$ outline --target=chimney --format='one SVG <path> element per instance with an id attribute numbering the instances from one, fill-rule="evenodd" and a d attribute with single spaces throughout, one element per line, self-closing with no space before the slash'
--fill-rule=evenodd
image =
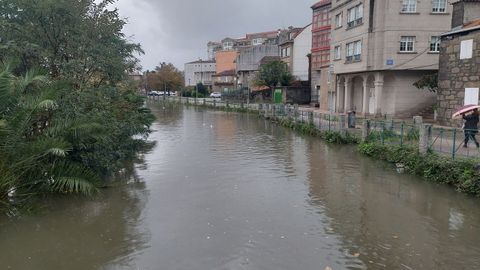
<path id="1" fill-rule="evenodd" d="M 480 18 L 480 0 L 458 0 L 453 3 L 452 25 L 452 29 L 460 29 L 466 24 L 472 21 Z"/>

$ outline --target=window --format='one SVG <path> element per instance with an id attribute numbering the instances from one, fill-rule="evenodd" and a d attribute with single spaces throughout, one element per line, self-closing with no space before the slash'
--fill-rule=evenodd
<path id="1" fill-rule="evenodd" d="M 313 30 L 327 26 L 331 26 L 331 22 L 329 8 L 322 8 L 314 11 L 313 18 L 312 26 Z"/>
<path id="2" fill-rule="evenodd" d="M 436 36 L 432 36 L 430 42 L 430 52 L 439 52 L 440 50 L 440 37 Z"/>
<path id="3" fill-rule="evenodd" d="M 402 12 L 409 13 L 414 13 L 416 12 L 417 0 L 403 0 L 402 7 Z"/>
<path id="4" fill-rule="evenodd" d="M 315 49 L 319 49 L 327 47 L 331 46 L 330 45 L 330 35 L 329 31 L 321 31 L 313 34 L 312 41 L 312 48 Z"/>
<path id="5" fill-rule="evenodd" d="M 343 13 L 339 13 L 341 14 L 337 14 L 335 17 L 335 27 L 342 27 L 342 17 Z"/>
<path id="6" fill-rule="evenodd" d="M 281 57 L 287 57 L 291 56 L 291 47 L 289 47 L 281 49 Z"/>
<path id="7" fill-rule="evenodd" d="M 347 24 L 348 28 L 349 28 L 362 24 L 363 20 L 363 4 L 361 4 L 347 10 Z"/>
<path id="8" fill-rule="evenodd" d="M 346 45 L 346 58 L 347 62 L 350 61 L 354 60 L 353 59 L 354 47 L 354 43 L 349 43 L 347 44 Z"/>
<path id="9" fill-rule="evenodd" d="M 331 51 L 329 50 L 322 50 L 324 51 L 320 51 L 312 53 L 312 68 L 315 69 L 319 69 L 323 67 L 328 66 L 330 62 L 330 55 Z"/>
<path id="10" fill-rule="evenodd" d="M 473 55 L 473 40 L 463 40 L 462 42 L 461 40 L 460 53 L 460 59 L 471 59 Z"/>
<path id="11" fill-rule="evenodd" d="M 264 40 L 263 38 L 256 38 L 252 40 L 252 45 L 254 45 L 254 46 L 263 44 Z"/>
<path id="12" fill-rule="evenodd" d="M 362 43 L 361 41 L 356 41 L 354 42 L 348 43 L 346 46 L 346 61 L 348 62 L 357 61 L 361 61 Z"/>
<path id="13" fill-rule="evenodd" d="M 400 52 L 414 52 L 414 49 L 415 37 L 411 36 L 403 36 L 401 37 L 400 46 Z"/>
<path id="14" fill-rule="evenodd" d="M 433 0 L 432 7 L 432 12 L 435 13 L 444 13 L 446 12 L 447 0 Z"/>
<path id="15" fill-rule="evenodd" d="M 233 42 L 224 42 L 223 44 L 223 48 L 224 50 L 228 50 L 233 49 L 233 45 L 234 46 Z"/>
<path id="16" fill-rule="evenodd" d="M 341 59 L 341 46 L 335 46 L 334 51 L 334 59 L 337 60 Z"/>
<path id="17" fill-rule="evenodd" d="M 354 60 L 356 61 L 360 61 L 361 59 L 362 45 L 361 41 L 357 41 L 356 43 L 355 41 L 354 52 Z"/>

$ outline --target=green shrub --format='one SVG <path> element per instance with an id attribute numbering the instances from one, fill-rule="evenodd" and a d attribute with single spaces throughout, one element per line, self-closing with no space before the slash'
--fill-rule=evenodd
<path id="1" fill-rule="evenodd" d="M 356 136 L 347 132 L 345 132 L 345 134 L 335 131 L 328 131 L 323 133 L 322 132 L 322 136 L 327 142 L 331 143 L 346 144 L 356 144 L 360 141 L 359 140 Z"/>
<path id="2" fill-rule="evenodd" d="M 480 174 L 475 161 L 463 159 L 455 160 L 430 152 L 423 156 L 416 148 L 384 145 L 368 142 L 359 145 L 358 149 L 362 154 L 379 159 L 385 160 L 392 163 L 399 163 L 403 164 L 409 173 L 420 176 L 427 180 L 432 182 L 451 185 L 459 191 L 475 195 L 480 197 Z"/>

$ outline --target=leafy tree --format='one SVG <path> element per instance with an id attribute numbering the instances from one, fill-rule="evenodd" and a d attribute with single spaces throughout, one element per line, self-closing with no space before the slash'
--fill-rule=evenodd
<path id="1" fill-rule="evenodd" d="M 184 86 L 184 82 L 183 73 L 176 68 L 173 64 L 169 63 L 162 62 L 159 67 L 158 65 L 154 71 L 147 73 L 147 89 L 164 91 L 165 90 L 169 92 L 172 91 L 177 91 L 181 90 Z"/>
<path id="2" fill-rule="evenodd" d="M 280 60 L 276 60 L 271 62 L 261 65 L 256 77 L 254 84 L 257 86 L 264 86 L 268 87 L 271 91 L 273 99 L 273 92 L 275 88 L 279 85 L 284 86 L 289 86 L 293 80 L 293 76 L 290 73 L 287 64 Z"/>
<path id="3" fill-rule="evenodd" d="M 138 61 L 132 54 L 143 52 L 138 44 L 129 43 L 122 32 L 125 21 L 119 18 L 117 9 L 108 10 L 107 6 L 115 0 L 104 0 L 99 2 L 92 0 L 80 0 L 76 1 L 66 0 L 1 0 L 0 5 L 0 32 L 2 36 L 0 43 L 0 61 L 4 64 L 16 59 L 13 72 L 18 75 L 23 74 L 29 70 L 40 67 L 48 72 L 48 75 L 55 79 L 68 79 L 74 81 L 76 89 L 82 89 L 90 85 L 99 86 L 105 83 L 115 83 L 124 79 L 125 71 L 134 69 Z"/>
<path id="4" fill-rule="evenodd" d="M 204 83 L 198 83 L 196 86 L 196 91 L 203 96 L 207 96 L 208 94 L 208 88 L 204 85 L 202 84 Z"/>
<path id="5" fill-rule="evenodd" d="M 0 128 L 0 209 L 9 206 L 12 201 L 18 202 L 35 194 L 54 193 L 67 194 L 74 193 L 91 194 L 97 191 L 106 177 L 123 168 L 124 161 L 131 159 L 146 145 L 145 138 L 149 134 L 153 116 L 144 105 L 144 98 L 138 95 L 133 84 L 126 79 L 127 72 L 136 68 L 137 60 L 133 54 L 141 51 L 139 45 L 128 43 L 121 30 L 125 22 L 119 18 L 117 10 L 108 10 L 106 6 L 114 0 L 95 1 L 91 0 L 1 0 L 0 5 Z"/>
<path id="6" fill-rule="evenodd" d="M 438 73 L 433 73 L 435 74 L 430 74 L 422 76 L 418 81 L 413 84 L 413 85 L 419 89 L 426 89 L 432 92 L 437 92 L 438 90 Z"/>

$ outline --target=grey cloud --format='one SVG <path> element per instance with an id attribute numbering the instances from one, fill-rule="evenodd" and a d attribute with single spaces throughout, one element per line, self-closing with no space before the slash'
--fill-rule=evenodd
<path id="1" fill-rule="evenodd" d="M 181 69 L 186 62 L 206 57 L 206 43 L 211 40 L 219 40 L 225 37 L 241 37 L 247 33 L 273 30 L 290 26 L 306 26 L 311 20 L 311 6 L 317 1 L 311 0 L 179 0 L 121 0 L 115 4 L 119 9 L 121 16 L 128 18 L 128 25 L 124 28 L 127 35 L 132 36 L 132 40 L 142 44 L 146 54 L 141 58 L 144 69 L 151 69 L 161 61 L 171 62 Z"/>

